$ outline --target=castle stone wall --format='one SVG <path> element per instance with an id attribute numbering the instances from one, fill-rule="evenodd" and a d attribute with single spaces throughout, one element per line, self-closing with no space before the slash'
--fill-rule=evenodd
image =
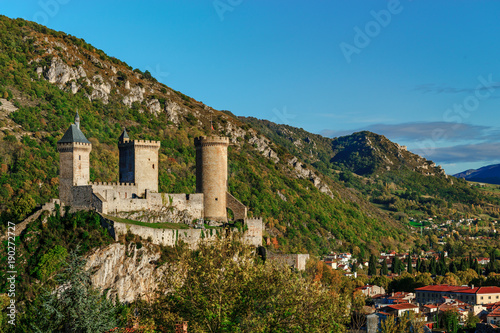
<path id="1" fill-rule="evenodd" d="M 227 208 L 231 209 L 233 213 L 234 217 L 234 220 L 243 220 L 247 218 L 247 207 L 244 205 L 238 200 L 228 192 L 226 192 L 226 200 Z"/>
<path id="2" fill-rule="evenodd" d="M 175 246 L 179 241 L 183 241 L 192 249 L 196 249 L 200 241 L 213 240 L 217 235 L 216 230 L 209 231 L 212 229 L 159 229 L 113 221 L 102 217 L 101 222 L 102 226 L 106 228 L 112 237 L 117 241 L 120 235 L 126 235 L 128 231 L 135 235 L 142 237 L 144 239 L 151 239 L 152 244 L 168 246 Z"/>
<path id="3" fill-rule="evenodd" d="M 175 207 L 179 210 L 184 211 L 184 210 L 194 218 L 192 219 L 200 219 L 204 217 L 204 196 L 201 192 L 196 194 L 163 194 L 167 199 L 171 205 Z"/>
<path id="4" fill-rule="evenodd" d="M 73 197 L 71 206 L 76 209 L 79 208 L 88 209 L 93 207 L 93 199 L 92 186 L 88 185 L 84 186 L 76 186 L 72 187 L 72 197 Z"/>
<path id="5" fill-rule="evenodd" d="M 112 237 L 116 240 L 122 235 L 126 235 L 128 231 L 145 239 L 150 239 L 153 244 L 168 246 L 174 246 L 180 241 L 184 242 L 192 249 L 196 249 L 201 241 L 209 241 L 215 239 L 220 232 L 226 232 L 222 229 L 159 229 L 113 221 L 106 218 L 102 217 L 101 222 L 102 226 L 106 228 Z M 256 233 L 251 234 L 250 226 L 249 228 L 243 235 L 243 242 L 250 245 L 256 246 L 261 245 L 261 237 L 259 242 L 256 241 L 256 234 L 262 234 L 262 230 Z M 250 222 L 254 228 L 262 225 L 262 219 L 250 219 Z"/>
<path id="6" fill-rule="evenodd" d="M 252 218 L 248 219 L 248 218 L 244 220 L 245 226 L 246 224 L 247 229 L 243 237 L 245 242 L 245 243 L 250 244 L 256 247 L 261 246 L 262 244 L 262 237 L 263 227 L 264 229 L 262 218 Z"/>
<path id="7" fill-rule="evenodd" d="M 67 205 L 73 205 L 74 196 L 73 195 L 72 187 L 75 186 L 87 185 L 90 179 L 90 166 L 89 157 L 92 145 L 88 143 L 72 142 L 74 143 L 58 143 L 57 148 L 60 155 L 59 159 L 60 163 L 60 174 L 59 197 L 62 202 Z"/>
<path id="8" fill-rule="evenodd" d="M 195 139 L 196 153 L 196 175 L 197 193 L 204 193 L 204 215 L 205 219 L 227 222 L 226 202 L 227 180 L 227 148 L 229 144 L 229 139 L 224 137 L 201 137 Z"/>
<path id="9" fill-rule="evenodd" d="M 279 262 L 300 270 L 305 270 L 307 260 L 309 260 L 309 254 L 276 254 L 268 253 L 267 255 L 267 259 Z"/>
<path id="10" fill-rule="evenodd" d="M 119 143 L 120 159 L 119 166 L 120 182 L 131 182 L 137 184 L 137 195 L 142 197 L 145 193 L 146 188 L 151 191 L 158 192 L 158 151 L 160 147 L 160 141 L 138 140 L 127 141 L 129 140 Z"/>

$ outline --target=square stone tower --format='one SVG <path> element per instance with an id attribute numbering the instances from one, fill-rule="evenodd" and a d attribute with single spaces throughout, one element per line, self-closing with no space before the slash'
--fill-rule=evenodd
<path id="1" fill-rule="evenodd" d="M 137 196 L 143 196 L 146 189 L 154 192 L 158 192 L 158 152 L 160 145 L 160 141 L 138 140 L 130 140 L 125 128 L 119 139 L 118 148 L 119 146 L 119 182 L 126 183 L 135 183 L 138 188 Z"/>
<path id="2" fill-rule="evenodd" d="M 195 139 L 196 153 L 196 192 L 204 194 L 204 213 L 205 219 L 217 221 L 227 222 L 227 180 L 228 176 L 227 171 L 227 150 L 230 140 L 226 137 L 220 137 L 212 136 L 210 137 L 200 137 Z"/>
<path id="3" fill-rule="evenodd" d="M 90 178 L 90 170 L 89 156 L 92 149 L 92 146 L 80 129 L 80 120 L 78 112 L 75 117 L 75 124 L 72 123 L 61 139 L 57 143 L 57 149 L 60 155 L 59 199 L 66 205 L 73 205 L 74 201 L 73 194 L 73 186 L 77 186 L 88 185 Z"/>

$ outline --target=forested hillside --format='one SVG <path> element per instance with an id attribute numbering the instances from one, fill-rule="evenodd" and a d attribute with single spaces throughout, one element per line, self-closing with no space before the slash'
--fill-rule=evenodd
<path id="1" fill-rule="evenodd" d="M 78 38 L 20 19 L 14 20 L 0 16 L 0 110 L 0 203 L 1 217 L 4 227 L 8 220 L 19 221 L 35 210 L 36 206 L 58 196 L 58 155 L 55 144 L 73 120 L 76 109 L 80 113 L 82 130 L 93 145 L 91 156 L 91 180 L 96 181 L 116 181 L 118 161 L 117 137 L 125 126 L 133 139 L 161 140 L 159 179 L 159 191 L 174 193 L 191 193 L 195 191 L 195 153 L 193 142 L 195 136 L 212 134 L 228 136 L 232 143 L 229 152 L 229 190 L 248 207 L 254 216 L 263 216 L 266 226 L 266 233 L 275 251 L 323 253 L 339 248 L 347 249 L 358 246 L 364 250 L 387 248 L 408 247 L 413 242 L 406 227 L 372 205 L 356 191 L 345 187 L 342 182 L 324 175 L 303 163 L 301 155 L 268 137 L 259 128 L 238 119 L 229 112 L 221 112 L 156 81 L 149 72 L 133 68 Z M 214 132 L 210 129 L 210 119 L 213 119 Z"/>
<path id="2" fill-rule="evenodd" d="M 406 220 L 409 216 L 438 217 L 456 219 L 467 216 L 478 216 L 485 213 L 498 219 L 500 200 L 498 196 L 480 192 L 461 179 L 446 175 L 443 169 L 434 163 L 408 151 L 405 147 L 392 142 L 383 136 L 366 131 L 331 139 L 296 128 L 253 118 L 240 118 L 260 131 L 301 159 L 324 176 L 356 189 L 375 205 L 389 212 L 396 218 Z"/>

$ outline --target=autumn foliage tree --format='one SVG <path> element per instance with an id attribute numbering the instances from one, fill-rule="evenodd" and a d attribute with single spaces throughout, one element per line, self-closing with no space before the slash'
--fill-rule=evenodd
<path id="1" fill-rule="evenodd" d="M 165 286 L 160 292 L 160 297 L 152 304 L 139 309 L 143 320 L 153 320 L 156 327 L 173 327 L 174 323 L 180 320 L 188 321 L 190 330 L 208 332 L 262 332 L 266 331 L 301 332 L 344 332 L 348 317 L 347 308 L 344 297 L 333 292 L 319 281 L 324 279 L 334 281 L 338 278 L 326 268 L 316 281 L 306 278 L 288 267 L 268 260 L 264 263 L 255 253 L 255 249 L 241 243 L 237 238 L 227 237 L 211 242 L 201 243 L 198 250 L 185 252 L 178 262 L 170 264 L 166 276 Z"/>

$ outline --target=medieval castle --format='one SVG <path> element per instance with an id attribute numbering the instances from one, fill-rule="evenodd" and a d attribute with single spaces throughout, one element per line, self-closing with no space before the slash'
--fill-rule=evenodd
<path id="1" fill-rule="evenodd" d="M 195 139 L 196 153 L 196 194 L 176 194 L 158 193 L 158 153 L 160 146 L 160 141 L 130 140 L 125 128 L 118 140 L 119 154 L 119 182 L 113 183 L 102 182 L 96 183 L 90 182 L 90 154 L 92 146 L 80 129 L 80 119 L 77 112 L 75 120 L 57 143 L 57 148 L 60 155 L 60 177 L 59 198 L 62 203 L 75 209 L 91 209 L 103 214 L 113 216 L 125 212 L 153 212 L 168 208 L 175 209 L 182 212 L 193 220 L 201 219 L 205 221 L 228 222 L 227 209 L 233 211 L 234 219 L 243 221 L 247 230 L 244 237 L 246 241 L 257 246 L 262 244 L 262 219 L 247 219 L 247 208 L 227 191 L 227 148 L 230 142 L 226 137 L 200 137 Z M 180 232 L 172 229 L 156 229 L 135 225 L 125 225 L 108 219 L 106 226 L 115 237 L 129 231 L 151 239 L 157 244 L 174 245 L 180 239 L 193 245 L 202 238 L 208 237 L 199 229 L 184 229 Z"/>

